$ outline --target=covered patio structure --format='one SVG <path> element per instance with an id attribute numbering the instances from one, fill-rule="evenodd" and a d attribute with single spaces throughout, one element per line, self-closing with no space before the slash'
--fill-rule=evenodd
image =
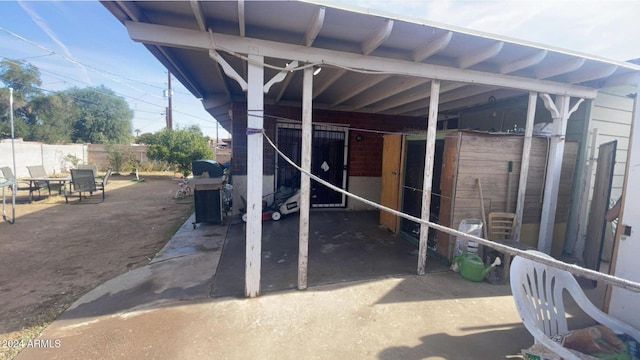
<path id="1" fill-rule="evenodd" d="M 638 85 L 640 66 L 618 62 L 458 28 L 366 10 L 312 2 L 247 2 L 243 1 L 189 2 L 103 2 L 104 6 L 125 25 L 132 39 L 145 45 L 196 97 L 201 98 L 204 106 L 234 137 L 234 157 L 232 164 L 237 201 L 240 193 L 247 198 L 245 296 L 254 297 L 260 294 L 262 240 L 262 197 L 276 189 L 274 157 L 264 139 L 270 130 L 268 107 L 294 112 L 288 119 L 300 119 L 301 143 L 299 148 L 301 202 L 300 206 L 297 287 L 302 290 L 308 287 L 309 212 L 313 190 L 311 181 L 314 115 L 321 111 L 350 114 L 351 126 L 366 130 L 368 116 L 408 117 L 422 123 L 418 128 L 426 135 L 422 197 L 422 220 L 429 221 L 436 133 L 439 124 L 462 108 L 522 96 L 528 99 L 516 210 L 520 223 L 524 211 L 529 159 L 537 100 L 541 99 L 549 112 L 552 125 L 537 248 L 543 252 L 550 253 L 568 118 L 585 102 L 595 98 L 600 88 L 625 84 Z M 428 225 L 423 223 L 420 228 L 417 274 L 424 274 L 428 239 Z M 364 184 L 349 182 L 343 181 L 342 189 L 354 193 L 371 193 Z M 398 204 L 384 204 L 395 210 Z"/>

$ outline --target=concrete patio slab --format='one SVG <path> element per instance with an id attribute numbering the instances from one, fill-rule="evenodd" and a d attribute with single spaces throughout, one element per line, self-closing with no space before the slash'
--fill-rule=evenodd
<path id="1" fill-rule="evenodd" d="M 38 342 L 22 351 L 16 359 L 204 359 L 343 359 L 496 359 L 519 358 L 520 349 L 532 345 L 532 338 L 522 326 L 507 285 L 468 282 L 454 272 L 438 272 L 420 276 L 407 274 L 313 286 L 306 290 L 268 291 L 258 298 L 210 297 L 208 292 L 213 283 L 215 265 L 220 259 L 222 244 L 219 225 L 203 224 L 194 230 L 186 230 L 192 224 L 188 220 L 176 236 L 148 266 L 109 281 L 87 294 L 42 332 Z M 576 317 L 569 320 L 574 327 L 590 325 L 571 301 L 567 310 Z"/>

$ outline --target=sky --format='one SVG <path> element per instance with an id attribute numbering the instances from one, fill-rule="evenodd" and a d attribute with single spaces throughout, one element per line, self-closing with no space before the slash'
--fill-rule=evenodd
<path id="1" fill-rule="evenodd" d="M 27 61 L 39 68 L 44 91 L 57 91 L 69 88 L 104 85 L 123 97 L 134 112 L 133 129 L 142 133 L 158 131 L 165 126 L 165 110 L 168 100 L 162 95 L 167 87 L 167 71 L 148 51 L 144 46 L 131 40 L 124 27 L 97 1 L 0 1 L 0 59 L 18 59 Z M 446 24 L 621 61 L 640 58 L 640 33 L 638 26 L 640 11 L 640 0 L 583 0 L 579 1 L 545 0 L 522 1 L 518 0 L 397 0 L 339 0 L 338 3 L 387 12 L 426 21 Z M 174 126 L 183 127 L 198 125 L 207 136 L 224 138 L 229 134 L 205 111 L 200 101 L 193 96 L 174 78 L 172 82 L 173 94 L 172 101 Z"/>

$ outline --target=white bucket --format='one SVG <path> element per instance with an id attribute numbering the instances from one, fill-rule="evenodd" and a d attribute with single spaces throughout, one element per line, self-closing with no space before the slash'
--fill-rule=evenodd
<path id="1" fill-rule="evenodd" d="M 482 237 L 483 227 L 483 222 L 479 219 L 464 219 L 459 223 L 458 231 L 471 235 L 479 237 Z M 467 252 L 475 254 L 479 253 L 478 252 L 478 243 L 464 239 L 456 236 L 456 241 L 454 251 L 454 257 L 458 255 L 463 252 Z"/>

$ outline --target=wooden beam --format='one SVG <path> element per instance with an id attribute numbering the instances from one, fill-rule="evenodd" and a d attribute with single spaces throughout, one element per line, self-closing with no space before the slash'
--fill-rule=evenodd
<path id="1" fill-rule="evenodd" d="M 369 108 L 370 111 L 376 113 L 380 113 L 400 107 L 410 105 L 415 102 L 419 102 L 420 108 L 427 108 L 426 100 L 430 97 L 425 92 L 426 86 L 429 86 L 429 81 L 423 81 L 422 83 L 414 88 L 395 95 L 386 100 L 381 101 L 380 103 L 373 107 Z"/>
<path id="2" fill-rule="evenodd" d="M 504 45 L 504 42 L 499 41 L 493 43 L 486 47 L 477 51 L 469 56 L 463 57 L 458 58 L 458 67 L 464 69 L 468 68 L 472 66 L 494 57 L 499 54 L 502 49 Z"/>
<path id="3" fill-rule="evenodd" d="M 636 72 L 634 73 L 626 73 L 614 75 L 607 79 L 603 85 L 603 87 L 612 87 L 626 85 L 634 85 L 640 83 L 640 72 Z"/>
<path id="4" fill-rule="evenodd" d="M 524 211 L 526 188 L 528 177 L 530 154 L 535 116 L 537 101 L 537 93 L 533 92 L 529 92 L 528 105 L 523 146 L 518 192 L 517 196 L 516 215 L 516 223 L 514 231 L 514 240 L 519 242 Z"/>
<path id="5" fill-rule="evenodd" d="M 362 44 L 361 48 L 364 55 L 368 55 L 381 45 L 390 35 L 394 25 L 394 21 L 390 19 L 386 19 L 382 27 L 381 27 L 368 39 Z"/>
<path id="6" fill-rule="evenodd" d="M 545 68 L 539 69 L 536 72 L 536 77 L 539 79 L 545 79 L 564 74 L 577 70 L 584 65 L 586 59 L 582 58 L 573 58 L 563 63 L 555 63 L 551 64 Z"/>
<path id="7" fill-rule="evenodd" d="M 317 82 L 317 86 L 314 89 L 313 95 L 313 99 L 314 99 L 321 94 L 333 84 L 341 77 L 346 73 L 346 69 L 333 69 L 331 73 L 320 82 Z"/>
<path id="8" fill-rule="evenodd" d="M 292 70 L 283 70 L 279 72 L 268 81 L 264 86 L 263 90 L 265 94 L 267 94 L 273 85 L 282 81 L 288 76 L 292 76 L 291 71 Z M 298 66 L 298 62 L 297 61 L 293 61 L 288 63 L 285 67 L 285 69 L 292 69 Z"/>
<path id="9" fill-rule="evenodd" d="M 245 9 L 244 0 L 238 0 L 238 20 L 239 32 L 241 37 L 245 37 L 246 33 L 245 14 Z"/>
<path id="10" fill-rule="evenodd" d="M 341 104 L 350 99 L 367 90 L 392 76 L 390 75 L 378 75 L 374 76 L 368 76 L 364 79 L 356 83 L 351 87 L 346 90 L 343 94 L 333 101 L 329 106 L 334 107 Z"/>
<path id="11" fill-rule="evenodd" d="M 209 50 L 209 56 L 214 60 L 221 66 L 225 73 L 230 78 L 234 80 L 239 84 L 243 91 L 247 91 L 248 84 L 236 70 L 215 50 Z"/>
<path id="12" fill-rule="evenodd" d="M 460 101 L 479 95 L 491 93 L 492 94 L 496 94 L 500 89 L 496 88 L 478 87 L 469 86 L 456 91 L 451 91 L 447 94 L 443 94 L 440 98 L 440 102 L 443 106 L 449 102 Z M 393 112 L 399 114 L 404 114 L 425 108 L 426 107 L 424 103 L 420 101 L 416 101 L 416 102 L 405 104 L 391 110 Z M 406 99 L 412 99 L 411 93 Z"/>
<path id="13" fill-rule="evenodd" d="M 247 194 L 246 253 L 245 276 L 245 296 L 250 297 L 257 297 L 260 292 L 261 258 L 262 221 L 263 163 L 263 133 L 264 99 L 263 88 L 264 78 L 263 57 L 259 55 L 249 54 L 248 59 L 247 122 Z M 260 53 L 256 48 L 254 53 Z"/>
<path id="14" fill-rule="evenodd" d="M 310 22 L 305 34 L 304 45 L 308 47 L 312 45 L 320 31 L 322 27 L 324 22 L 325 12 L 326 10 L 324 6 L 322 6 L 317 8 L 317 10 L 313 18 Z"/>
<path id="15" fill-rule="evenodd" d="M 296 60 L 309 63 L 316 63 L 369 71 L 379 72 L 441 80 L 480 84 L 560 95 L 566 95 L 590 99 L 596 98 L 597 93 L 596 89 L 550 81 L 505 75 L 465 69 L 459 69 L 441 65 L 418 63 L 402 60 L 323 49 L 306 47 L 299 45 L 288 44 L 265 40 L 244 38 L 232 35 L 215 33 L 210 34 L 199 31 L 165 26 L 126 21 L 125 24 L 129 32 L 130 37 L 135 41 L 156 45 L 186 48 L 207 49 L 213 48 L 240 54 L 247 54 L 250 48 L 259 47 L 263 53 L 261 55 L 267 57 Z"/>
<path id="16" fill-rule="evenodd" d="M 583 69 L 579 72 L 568 74 L 566 80 L 570 83 L 575 84 L 608 77 L 614 73 L 618 69 L 617 65 L 610 64 L 606 66 L 600 66 L 597 70 L 589 69 Z"/>
<path id="17" fill-rule="evenodd" d="M 206 31 L 206 23 L 202 8 L 200 2 L 195 0 L 190 0 L 190 4 L 195 18 L 199 28 L 202 31 Z"/>
<path id="18" fill-rule="evenodd" d="M 415 49 L 412 54 L 412 58 L 414 62 L 420 62 L 433 55 L 443 50 L 450 42 L 453 36 L 453 32 L 449 31 L 448 32 L 425 45 L 425 46 Z"/>
<path id="19" fill-rule="evenodd" d="M 427 125 L 426 153 L 425 158 L 423 184 L 422 200 L 421 219 L 425 221 L 430 221 L 430 213 L 433 171 L 435 151 L 436 131 L 440 86 L 440 81 L 434 80 L 431 84 L 431 91 L 429 109 L 429 115 Z M 429 226 L 421 223 L 420 228 L 419 254 L 418 259 L 417 271 L 419 275 L 424 275 L 426 271 L 426 261 L 427 255 Z"/>
<path id="20" fill-rule="evenodd" d="M 506 63 L 499 66 L 499 72 L 502 74 L 507 74 L 523 69 L 539 64 L 548 54 L 548 50 L 541 50 L 531 55 L 512 62 Z"/>
<path id="21" fill-rule="evenodd" d="M 385 104 L 389 98 L 393 96 L 398 96 L 403 99 L 406 95 L 405 91 L 416 88 L 417 87 L 429 83 L 429 79 L 417 78 L 407 78 L 403 77 L 400 81 L 394 84 L 387 86 L 381 91 L 374 94 L 368 93 L 366 98 L 363 99 L 354 104 L 352 108 L 354 111 L 365 107 L 368 105 L 381 101 Z M 416 99 L 422 99 L 427 97 L 423 88 L 415 93 Z M 403 104 L 408 102 L 400 100 Z M 397 97 L 394 101 L 398 101 Z M 376 108 L 380 108 L 377 105 Z"/>
<path id="22" fill-rule="evenodd" d="M 225 93 L 209 93 L 202 101 L 203 107 L 208 110 L 208 109 L 212 109 L 220 106 L 228 104 L 231 100 L 229 96 Z"/>
<path id="23" fill-rule="evenodd" d="M 299 229 L 298 279 L 298 289 L 302 290 L 307 288 L 308 260 L 309 217 L 310 199 L 310 177 L 303 173 L 301 177 Z M 301 166 L 303 170 L 311 172 L 312 140 L 312 108 L 313 68 L 305 68 L 303 75 L 302 114 L 302 123 Z"/>
<path id="24" fill-rule="evenodd" d="M 569 110 L 570 96 L 557 96 L 555 105 L 551 102 L 548 94 L 542 94 L 543 99 L 545 99 L 545 105 L 553 114 L 553 134 L 550 139 L 550 147 L 547 166 L 543 201 L 538 244 L 538 250 L 547 254 L 551 254 L 551 249 L 553 237 L 553 232 L 559 188 L 562 163 L 564 152 L 566 130 L 568 119 L 577 108 L 583 99 L 581 99 Z"/>

